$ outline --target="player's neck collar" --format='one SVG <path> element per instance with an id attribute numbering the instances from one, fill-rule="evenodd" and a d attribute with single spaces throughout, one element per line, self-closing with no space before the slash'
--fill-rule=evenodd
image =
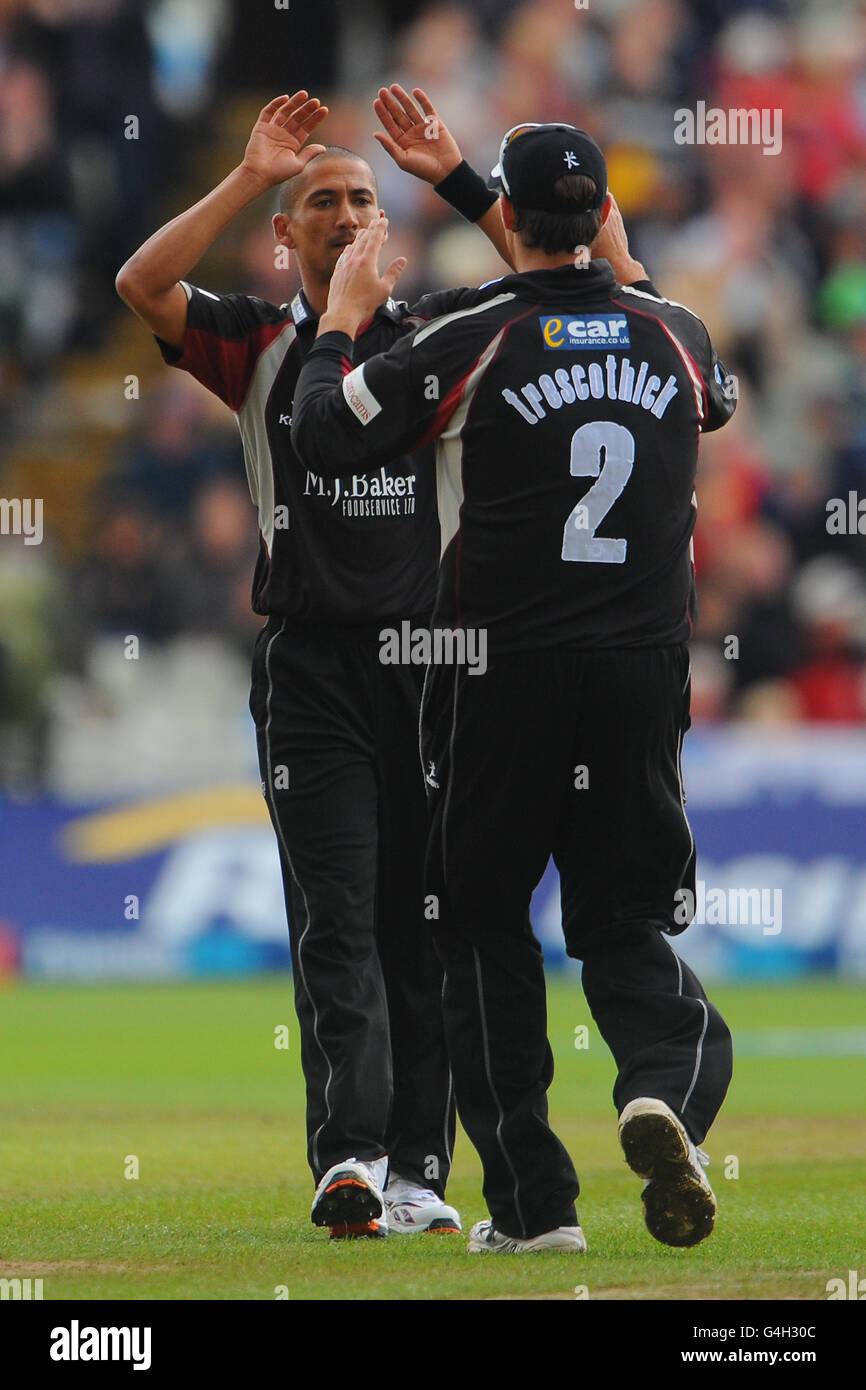
<path id="1" fill-rule="evenodd" d="M 564 287 L 597 293 L 613 286 L 616 282 L 612 268 L 607 260 L 599 259 L 584 265 L 565 265 L 547 269 L 538 269 L 515 273 L 511 276 L 504 277 L 501 283 L 504 291 L 510 288 L 509 281 L 531 287 L 534 291 L 547 290 L 555 294 L 561 293 Z"/>
<path id="2" fill-rule="evenodd" d="M 305 323 L 315 323 L 319 319 L 310 305 L 302 288 L 300 288 L 290 303 L 290 310 L 296 329 Z"/>
<path id="3" fill-rule="evenodd" d="M 312 308 L 302 288 L 296 294 L 290 303 L 289 307 L 296 329 L 305 324 L 315 325 L 318 321 L 319 317 Z M 401 318 L 401 310 L 398 302 L 390 297 L 376 309 L 374 317 L 384 315 L 399 322 Z M 367 320 L 367 327 L 372 320 Z"/>

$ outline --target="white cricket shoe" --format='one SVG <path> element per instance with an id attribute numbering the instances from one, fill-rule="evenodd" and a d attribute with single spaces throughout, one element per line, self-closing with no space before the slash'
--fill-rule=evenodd
<path id="1" fill-rule="evenodd" d="M 462 1227 L 459 1215 L 455 1208 L 446 1204 L 432 1191 L 394 1174 L 390 1178 L 384 1194 L 384 1198 L 389 1227 L 395 1234 L 434 1233 L 438 1234 L 461 1233 Z"/>
<path id="2" fill-rule="evenodd" d="M 646 1179 L 642 1194 L 647 1229 L 658 1241 L 674 1247 L 689 1247 L 698 1244 L 712 1233 L 717 1209 L 715 1196 L 703 1170 L 709 1159 L 692 1141 L 680 1120 L 665 1102 L 654 1098 L 638 1098 L 628 1103 L 620 1118 L 618 1132 L 627 1163 L 637 1175 Z"/>
<path id="3" fill-rule="evenodd" d="M 382 1188 L 386 1179 L 388 1159 L 384 1158 L 373 1162 L 365 1162 L 351 1158 L 330 1168 L 318 1184 L 311 1208 L 311 1220 L 316 1226 L 330 1226 L 332 1238 L 336 1239 L 357 1236 L 382 1237 L 389 1233 Z"/>
<path id="4" fill-rule="evenodd" d="M 488 1219 L 477 1223 L 471 1228 L 468 1249 L 470 1253 L 489 1252 L 518 1253 L 532 1253 L 544 1250 L 559 1250 L 574 1253 L 584 1253 L 588 1247 L 581 1226 L 563 1226 L 529 1239 L 519 1239 L 506 1236 L 495 1229 L 492 1220 Z"/>

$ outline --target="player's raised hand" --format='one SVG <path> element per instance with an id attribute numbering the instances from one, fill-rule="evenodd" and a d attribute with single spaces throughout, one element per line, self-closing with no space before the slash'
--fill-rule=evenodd
<path id="1" fill-rule="evenodd" d="M 591 258 L 608 260 L 620 284 L 628 284 L 647 278 L 645 268 L 630 255 L 628 239 L 621 213 L 613 194 L 609 192 L 610 210 L 602 227 L 592 244 L 591 251 Z"/>
<path id="2" fill-rule="evenodd" d="M 241 166 L 260 179 L 264 187 L 271 187 L 298 174 L 313 157 L 324 152 L 325 146 L 317 144 L 304 145 L 311 133 L 328 114 L 328 109 L 302 89 L 291 96 L 283 95 L 275 98 L 262 109 L 250 136 Z"/>
<path id="3" fill-rule="evenodd" d="M 353 336 L 360 325 L 373 316 L 378 306 L 387 300 L 407 263 L 404 257 L 396 258 L 382 274 L 378 267 L 379 256 L 387 236 L 388 222 L 383 212 L 377 221 L 358 231 L 353 242 L 340 254 L 330 282 L 327 310 L 320 323 L 320 332 L 339 327 Z"/>
<path id="4" fill-rule="evenodd" d="M 426 94 L 419 87 L 412 90 L 417 102 L 398 84 L 392 84 L 390 88 L 381 88 L 373 106 L 384 128 L 384 133 L 376 132 L 375 137 L 401 169 L 431 184 L 437 184 L 462 162 L 462 156 L 459 147 Z"/>

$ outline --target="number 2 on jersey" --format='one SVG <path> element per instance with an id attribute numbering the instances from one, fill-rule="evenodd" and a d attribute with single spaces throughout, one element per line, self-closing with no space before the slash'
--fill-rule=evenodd
<path id="1" fill-rule="evenodd" d="M 569 561 L 621 564 L 626 560 L 627 544 L 626 539 L 595 536 L 595 531 L 623 491 L 633 470 L 635 451 L 634 437 L 628 429 L 612 421 L 593 421 L 582 426 L 571 436 L 570 471 L 573 476 L 597 478 L 567 519 L 563 535 L 562 560 Z"/>

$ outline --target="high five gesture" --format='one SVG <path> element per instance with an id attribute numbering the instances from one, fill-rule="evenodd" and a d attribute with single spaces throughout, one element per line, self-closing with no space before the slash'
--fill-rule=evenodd
<path id="1" fill-rule="evenodd" d="M 426 93 L 421 88 L 414 88 L 412 97 L 397 83 L 388 88 L 381 88 L 373 106 L 385 130 L 375 133 L 375 138 L 402 170 L 435 187 L 461 167 L 463 159 L 459 146 Z M 471 219 L 488 238 L 504 261 L 510 265 L 510 255 L 498 203 L 494 201 L 482 215 Z M 443 192 L 443 196 L 461 211 L 460 205 Z M 483 183 L 472 173 L 473 178 L 484 188 Z"/>
<path id="2" fill-rule="evenodd" d="M 211 193 L 153 234 L 123 266 L 116 279 L 117 292 L 159 338 L 176 348 L 183 344 L 187 320 L 187 296 L 180 281 L 186 278 L 220 233 L 240 211 L 273 186 L 300 173 L 309 161 L 325 151 L 324 145 L 304 144 L 327 114 L 327 108 L 303 89 L 293 94 L 276 97 L 262 109 L 252 131 L 242 161 Z"/>
<path id="3" fill-rule="evenodd" d="M 318 144 L 306 145 L 305 143 L 313 131 L 328 114 L 328 109 L 302 89 L 291 96 L 284 95 L 275 98 L 262 109 L 248 141 L 241 167 L 261 180 L 266 189 L 298 174 L 311 159 L 324 152 L 325 146 Z"/>
<path id="4" fill-rule="evenodd" d="M 384 128 L 384 133 L 376 131 L 374 136 L 401 169 L 424 181 L 435 185 L 440 182 L 461 163 L 462 157 L 459 147 L 426 94 L 419 88 L 412 89 L 418 105 L 399 84 L 392 84 L 391 89 L 381 88 L 374 108 Z"/>

